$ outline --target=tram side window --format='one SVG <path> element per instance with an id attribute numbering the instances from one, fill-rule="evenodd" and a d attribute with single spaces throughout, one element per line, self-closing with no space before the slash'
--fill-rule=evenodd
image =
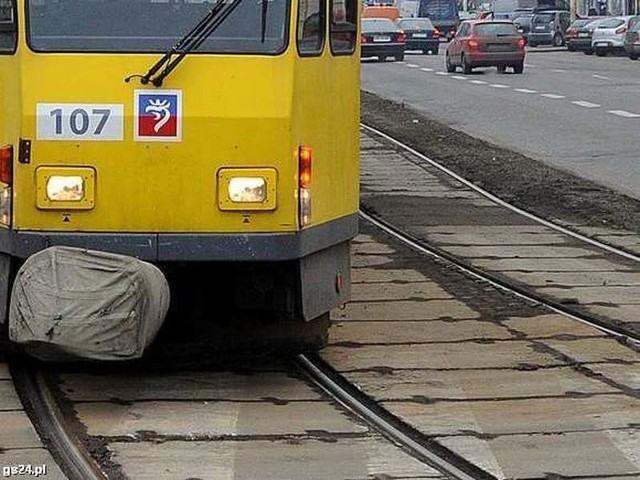
<path id="1" fill-rule="evenodd" d="M 356 43 L 358 6 L 358 0 L 331 0 L 330 13 L 331 11 L 330 32 L 330 37 L 331 49 L 334 54 L 350 54 L 354 52 Z"/>
<path id="2" fill-rule="evenodd" d="M 14 0 L 0 0 L 0 53 L 12 53 L 15 51 L 17 38 L 17 27 L 15 19 L 15 11 Z"/>
<path id="3" fill-rule="evenodd" d="M 304 56 L 318 54 L 322 51 L 324 45 L 325 35 L 325 16 L 326 4 L 324 0 L 300 0 L 299 4 L 297 34 L 297 43 L 299 53 Z"/>

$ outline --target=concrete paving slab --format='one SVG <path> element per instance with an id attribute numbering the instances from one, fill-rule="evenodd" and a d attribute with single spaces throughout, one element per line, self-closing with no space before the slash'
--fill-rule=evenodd
<path id="1" fill-rule="evenodd" d="M 368 242 L 370 243 L 358 243 L 352 244 L 351 250 L 352 254 L 368 255 L 391 254 L 397 251 L 387 245 L 376 243 Z"/>
<path id="2" fill-rule="evenodd" d="M 461 436 L 438 438 L 439 442 L 501 479 L 530 478 L 574 478 L 598 480 L 616 478 L 616 474 L 625 479 L 640 479 L 640 464 L 629 454 L 629 450 L 640 451 L 640 436 L 637 429 L 626 429 L 620 432 L 607 431 L 568 433 L 560 435 L 510 435 L 484 440 L 468 436 Z M 612 438 L 612 434 L 623 439 L 623 448 L 616 439 Z M 492 455 L 486 455 L 488 449 Z"/>
<path id="3" fill-rule="evenodd" d="M 214 402 L 177 402 L 151 401 L 122 405 L 107 403 L 82 403 L 75 406 L 79 420 L 87 426 L 88 434 L 95 436 L 99 435 L 108 437 L 135 434 L 140 431 L 151 431 L 161 435 L 204 436 L 270 435 L 302 435 L 312 431 L 324 431 L 338 433 L 364 433 L 368 429 L 354 422 L 332 406 L 321 402 L 295 402 L 286 404 Z"/>
<path id="4" fill-rule="evenodd" d="M 240 479 L 253 480 L 279 480 L 288 479 L 323 480 L 380 478 L 414 479 L 444 478 L 439 474 L 383 439 L 372 438 L 360 439 L 340 439 L 334 442 L 307 440 L 286 442 L 276 441 L 250 442 L 169 442 L 161 444 L 145 443 L 113 443 L 108 447 L 115 453 L 113 460 L 122 465 L 129 478 L 140 480 L 183 480 L 187 478 L 197 478 L 203 480 Z"/>
<path id="5" fill-rule="evenodd" d="M 535 351 L 534 346 L 528 342 L 511 341 L 492 344 L 465 343 L 379 346 L 371 346 L 352 348 L 330 346 L 321 351 L 321 356 L 339 371 L 348 371 L 362 369 L 379 369 L 383 368 L 402 369 L 471 369 L 494 368 L 518 368 L 524 365 L 528 368 L 535 366 L 545 367 L 565 365 L 562 361 L 548 354 Z"/>
<path id="6" fill-rule="evenodd" d="M 352 301 L 376 301 L 395 300 L 399 301 L 406 300 L 423 299 L 427 300 L 444 299 L 449 299 L 454 298 L 443 289 L 443 288 L 432 282 L 425 282 L 421 283 L 391 284 L 382 285 L 380 284 L 356 284 L 352 285 Z"/>
<path id="7" fill-rule="evenodd" d="M 425 227 L 420 226 L 416 227 L 410 227 L 411 232 L 416 234 L 425 235 L 431 241 L 437 242 L 446 245 L 484 245 L 488 246 L 513 245 L 538 245 L 542 246 L 563 245 L 567 244 L 566 237 L 558 233 L 529 233 L 517 234 L 494 232 L 496 233 L 475 233 L 470 228 L 470 233 L 466 234 L 452 234 L 438 233 L 430 234 L 424 231 Z"/>
<path id="8" fill-rule="evenodd" d="M 419 282 L 424 282 L 429 281 L 429 278 L 420 272 L 408 269 L 384 269 L 362 268 L 352 269 L 351 276 L 352 285 L 359 283 L 396 283 Z"/>
<path id="9" fill-rule="evenodd" d="M 572 394 L 587 394 L 619 393 L 619 390 L 597 379 L 590 378 L 570 367 L 560 367 L 547 370 L 478 370 L 424 371 L 420 370 L 385 372 L 352 372 L 344 374 L 350 381 L 356 383 L 364 392 L 378 400 L 388 400 L 409 399 L 423 397 L 427 399 L 454 399 L 458 400 L 499 399 L 537 397 L 554 397 Z M 640 384 L 640 375 L 637 380 Z"/>
<path id="10" fill-rule="evenodd" d="M 353 242 L 354 244 L 365 243 L 380 243 L 370 235 L 360 233 L 354 238 Z"/>
<path id="11" fill-rule="evenodd" d="M 549 314 L 523 318 L 515 317 L 502 322 L 506 326 L 516 331 L 526 334 L 526 338 L 545 338 L 560 335 L 569 335 L 575 337 L 597 337 L 608 338 L 606 334 L 595 328 L 559 314 Z"/>
<path id="12" fill-rule="evenodd" d="M 506 328 L 491 322 L 483 322 L 476 320 L 448 322 L 435 321 L 425 322 L 418 321 L 410 322 L 334 322 L 330 330 L 329 341 L 332 345 L 338 342 L 347 342 L 355 344 L 383 344 L 406 343 L 428 343 L 448 341 L 483 340 L 500 340 L 516 338 Z"/>
<path id="13" fill-rule="evenodd" d="M 472 259 L 472 264 L 478 267 L 484 268 L 505 273 L 513 271 L 538 272 L 587 272 L 602 271 L 606 272 L 625 271 L 630 271 L 634 270 L 630 266 L 612 262 L 608 260 L 594 258 L 590 259 L 580 258 L 581 259 L 539 258 L 535 259 Z"/>
<path id="14" fill-rule="evenodd" d="M 526 272 L 510 272 L 509 276 L 521 282 L 535 287 L 558 286 L 635 286 L 640 285 L 640 273 L 632 272 Z"/>
<path id="15" fill-rule="evenodd" d="M 0 380 L 0 411 L 19 410 L 23 408 L 13 384 L 10 380 Z"/>
<path id="16" fill-rule="evenodd" d="M 351 257 L 351 268 L 365 267 L 369 267 L 379 265 L 390 264 L 393 260 L 390 258 L 385 256 L 379 255 L 355 255 Z"/>
<path id="17" fill-rule="evenodd" d="M 640 399 L 620 394 L 605 394 L 578 398 L 568 397 L 492 400 L 478 400 L 470 402 L 444 401 L 426 404 L 424 403 L 388 401 L 382 403 L 385 407 L 424 433 L 438 436 L 474 433 L 480 435 L 494 436 L 518 434 L 583 432 L 607 429 L 623 429 L 636 424 L 640 415 Z"/>
<path id="18" fill-rule="evenodd" d="M 42 444 L 34 428 L 25 412 L 21 411 L 0 411 L 0 424 L 2 427 L 0 430 L 0 452 L 3 450 L 33 448 L 41 448 Z"/>
<path id="19" fill-rule="evenodd" d="M 456 300 L 432 300 L 428 301 L 388 301 L 377 303 L 349 303 L 343 308 L 336 310 L 333 318 L 340 320 L 370 320 L 393 321 L 418 320 L 433 320 L 445 318 L 472 319 L 479 318 L 479 314 L 462 303 Z"/>
<path id="20" fill-rule="evenodd" d="M 30 448 L 26 449 L 21 449 L 0 451 L 0 475 L 7 478 L 20 478 L 24 479 L 35 478 L 44 478 L 47 480 L 66 480 L 67 478 L 57 465 L 55 461 L 47 450 L 43 448 Z M 30 465 L 33 467 L 45 467 L 45 474 L 38 477 L 31 475 L 5 475 L 4 470 L 8 467 L 17 467 L 21 465 L 25 466 Z"/>
<path id="21" fill-rule="evenodd" d="M 590 364 L 586 368 L 598 375 L 602 376 L 618 385 L 622 388 L 634 389 L 640 392 L 640 368 L 634 368 L 630 369 L 628 365 L 609 363 L 605 363 L 601 364 Z"/>
<path id="22" fill-rule="evenodd" d="M 586 249 L 567 246 L 530 246 L 526 245 L 520 246 L 477 246 L 444 246 L 443 249 L 457 256 L 468 258 L 571 258 L 594 257 L 602 257 L 601 253 Z"/>
<path id="23" fill-rule="evenodd" d="M 244 376 L 227 372 L 178 372 L 140 375 L 121 373 L 110 374 L 108 378 L 100 375 L 82 374 L 63 374 L 59 377 L 61 381 L 59 387 L 68 398 L 74 401 L 108 401 L 115 399 L 122 401 L 149 400 L 221 400 L 256 401 L 268 398 L 284 402 L 322 399 L 321 395 L 304 382 L 283 373 L 269 372 L 252 374 Z"/>
<path id="24" fill-rule="evenodd" d="M 640 368 L 640 353 L 610 338 L 598 338 L 596 339 L 580 339 L 569 341 L 550 339 L 541 340 L 545 344 L 576 361 L 587 363 L 593 362 L 598 363 L 605 363 L 612 362 L 616 363 L 625 362 L 629 363 L 628 368 L 632 370 L 635 368 Z"/>
<path id="25" fill-rule="evenodd" d="M 627 323 L 640 323 L 640 310 L 638 305 L 631 304 L 629 305 L 620 304 L 616 305 L 589 305 L 589 311 L 601 316 Z"/>
<path id="26" fill-rule="evenodd" d="M 8 367 L 6 363 L 0 362 L 0 380 L 10 380 L 11 378 Z"/>
<path id="27" fill-rule="evenodd" d="M 590 287 L 583 286 L 579 287 L 561 288 L 550 287 L 538 289 L 539 293 L 557 298 L 575 298 L 579 300 L 581 304 L 586 305 L 597 303 L 619 304 L 636 305 L 640 304 L 640 288 L 637 286 L 610 286 Z M 640 307 L 637 307 L 639 312 L 640 312 Z"/>
<path id="28" fill-rule="evenodd" d="M 422 228 L 425 233 L 432 234 L 463 235 L 470 234 L 493 235 L 497 233 L 511 237 L 516 235 L 529 234 L 539 235 L 551 233 L 555 234 L 555 231 L 544 226 L 532 223 L 521 225 L 440 225 L 424 226 Z M 493 202 L 490 204 L 496 206 Z"/>

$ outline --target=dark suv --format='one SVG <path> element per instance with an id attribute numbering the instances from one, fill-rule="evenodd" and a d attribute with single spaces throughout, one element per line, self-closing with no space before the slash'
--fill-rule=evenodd
<path id="1" fill-rule="evenodd" d="M 570 13 L 565 10 L 546 10 L 536 12 L 531 19 L 531 25 L 530 30 L 527 36 L 528 43 L 531 47 L 535 47 L 539 45 L 552 45 L 558 47 L 565 45 L 565 31 L 570 25 Z"/>
<path id="2" fill-rule="evenodd" d="M 628 29 L 625 36 L 624 45 L 625 50 L 628 54 L 629 58 L 633 60 L 637 60 L 640 56 L 640 16 L 637 16 L 630 19 Z"/>

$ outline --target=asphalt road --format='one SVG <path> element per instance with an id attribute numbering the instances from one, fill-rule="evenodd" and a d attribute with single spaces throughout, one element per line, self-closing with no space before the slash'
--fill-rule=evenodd
<path id="1" fill-rule="evenodd" d="M 481 68 L 466 76 L 461 73 L 447 74 L 444 68 L 444 43 L 438 56 L 430 56 L 407 51 L 405 62 L 388 62 L 362 61 L 362 89 L 407 104 L 434 118 L 467 133 L 513 149 L 636 198 L 640 198 L 640 64 L 622 56 L 599 57 L 544 48 L 530 49 L 527 54 L 524 74 L 498 74 L 495 68 Z"/>

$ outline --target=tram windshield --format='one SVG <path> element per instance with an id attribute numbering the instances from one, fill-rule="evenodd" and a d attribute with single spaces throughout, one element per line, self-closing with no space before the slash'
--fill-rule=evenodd
<path id="1" fill-rule="evenodd" d="M 33 50 L 43 52 L 166 52 L 199 22 L 215 4 L 215 0 L 28 0 L 28 42 Z M 273 54 L 282 52 L 286 46 L 288 27 L 288 16 L 290 0 L 241 0 L 240 4 L 219 27 L 194 53 L 240 53 Z M 262 17 L 266 13 L 264 37 Z M 263 2 L 267 2 L 267 8 L 263 10 Z"/>

